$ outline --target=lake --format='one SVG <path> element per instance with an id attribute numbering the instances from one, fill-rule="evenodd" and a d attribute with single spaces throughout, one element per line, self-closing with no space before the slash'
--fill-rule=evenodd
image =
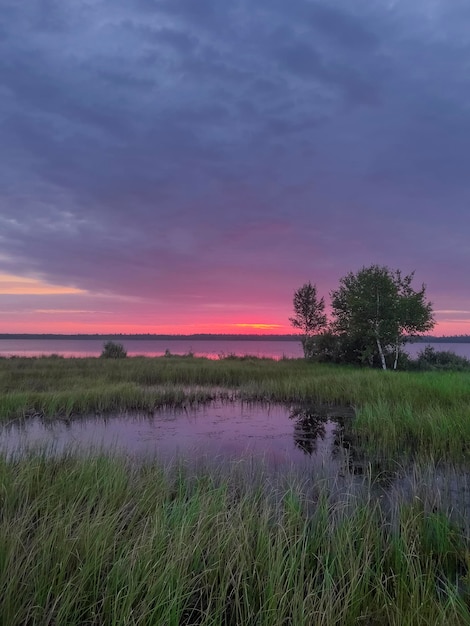
<path id="1" fill-rule="evenodd" d="M 136 356 L 141 355 L 150 357 L 161 356 L 168 350 L 173 354 L 186 354 L 192 351 L 193 355 L 215 359 L 232 354 L 238 356 L 249 355 L 279 359 L 283 357 L 292 358 L 299 358 L 303 356 L 300 340 L 271 340 L 195 339 L 133 339 L 124 338 L 114 340 L 122 343 L 130 356 Z M 0 339 L 0 356 L 24 356 L 28 357 L 55 354 L 67 357 L 98 357 L 101 353 L 105 340 L 93 338 L 67 339 Z M 414 357 L 427 345 L 431 345 L 437 350 L 449 350 L 470 359 L 470 343 L 436 343 L 413 343 L 406 346 L 407 352 Z"/>
<path id="2" fill-rule="evenodd" d="M 120 338 L 112 340 L 123 344 L 129 356 L 146 356 L 150 357 L 163 356 L 167 350 L 176 355 L 186 354 L 191 352 L 195 355 L 214 359 L 232 354 L 238 356 L 249 355 L 279 359 L 285 356 L 289 358 L 300 358 L 303 354 L 300 341 L 270 340 L 242 340 L 208 339 L 201 340 L 187 339 L 136 339 Z M 105 339 L 64 339 L 6 339 L 0 340 L 0 356 L 36 356 L 56 354 L 66 357 L 96 357 L 101 354 Z"/>

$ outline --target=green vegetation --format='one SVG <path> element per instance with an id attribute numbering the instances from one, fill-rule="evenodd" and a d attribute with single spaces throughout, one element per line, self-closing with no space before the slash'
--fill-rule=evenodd
<path id="1" fill-rule="evenodd" d="M 374 265 L 368 268 L 363 268 L 355 274 L 351 273 L 341 279 L 339 288 L 331 294 L 334 320 L 332 328 L 341 340 L 354 344 L 358 360 L 372 365 L 377 358 L 383 370 L 387 369 L 387 360 L 393 359 L 393 369 L 397 369 L 400 347 L 408 338 L 427 331 L 433 328 L 434 323 L 431 305 L 425 301 L 425 285 L 417 292 L 412 287 L 413 274 L 403 276 L 399 270 L 393 271 L 386 267 Z"/>
<path id="2" fill-rule="evenodd" d="M 324 330 L 327 324 L 327 318 L 324 312 L 325 307 L 324 298 L 318 299 L 317 294 L 316 286 L 308 282 L 298 289 L 294 294 L 293 304 L 294 308 L 294 317 L 289 320 L 293 327 L 302 331 L 302 335 L 301 339 L 305 358 L 310 359 L 314 357 L 315 353 L 315 348 L 314 335 L 320 331 Z"/>
<path id="3" fill-rule="evenodd" d="M 302 342 L 305 358 L 314 359 L 324 362 L 362 364 L 376 367 L 397 369 L 399 362 L 403 360 L 402 347 L 409 339 L 432 329 L 434 325 L 432 306 L 426 299 L 425 286 L 416 292 L 412 286 L 414 274 L 404 275 L 398 270 L 394 271 L 384 266 L 373 265 L 340 278 L 339 288 L 331 293 L 332 321 L 328 327 L 324 313 L 324 299 L 318 300 L 315 287 L 308 283 L 295 292 L 293 304 L 295 317 L 290 320 L 293 325 L 303 331 Z"/>
<path id="4" fill-rule="evenodd" d="M 101 358 L 113 358 L 111 359 L 125 358 L 127 357 L 127 353 L 124 347 L 121 343 L 116 343 L 112 341 L 108 341 L 103 345 L 103 350 L 101 354 Z"/>
<path id="5" fill-rule="evenodd" d="M 426 346 L 424 350 L 419 353 L 417 359 L 414 361 L 410 361 L 409 365 L 410 369 L 415 368 L 419 370 L 431 371 L 434 370 L 459 371 L 470 370 L 470 360 L 451 351 L 439 351 L 430 346 Z"/>
<path id="6" fill-rule="evenodd" d="M 20 461 L 1 462 L 2 510 L 0 521 L 0 576 L 3 623 L 12 626 L 39 624 L 96 625 L 107 624 L 143 626 L 225 625 L 308 626 L 314 625 L 465 625 L 469 623 L 468 519 L 451 518 L 445 504 L 436 505 L 435 491 L 426 485 L 426 475 L 416 474 L 408 491 L 403 489 L 393 503 L 372 496 L 375 488 L 369 477 L 339 485 L 314 476 L 268 479 L 259 468 L 254 472 L 251 465 L 237 463 L 226 469 L 208 467 L 196 473 L 182 464 L 166 469 L 155 463 L 138 467 L 118 458 L 96 455 L 85 458 L 70 454 L 53 459 L 36 454 Z"/>

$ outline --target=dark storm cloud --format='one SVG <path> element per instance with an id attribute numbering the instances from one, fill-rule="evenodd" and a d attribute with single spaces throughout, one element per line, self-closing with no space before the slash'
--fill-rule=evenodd
<path id="1" fill-rule="evenodd" d="M 150 284 L 170 297 L 179 289 L 225 291 L 242 288 L 247 268 L 257 265 L 260 275 L 277 271 L 287 281 L 330 278 L 373 261 L 429 269 L 438 291 L 445 261 L 467 288 L 468 251 L 450 246 L 436 264 L 435 254 L 444 224 L 450 224 L 449 236 L 468 227 L 470 92 L 467 64 L 470 46 L 463 23 L 469 12 L 464 3 L 395 1 L 391 3 L 297 0 L 239 0 L 229 4 L 214 0 L 150 0 L 65 3 L 51 0 L 22 3 L 5 1 L 0 22 L 0 132 L 2 153 L 0 215 L 1 270 L 33 274 L 86 289 L 138 295 Z"/>

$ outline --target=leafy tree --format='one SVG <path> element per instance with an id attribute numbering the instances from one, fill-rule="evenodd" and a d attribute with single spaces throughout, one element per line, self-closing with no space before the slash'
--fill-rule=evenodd
<path id="1" fill-rule="evenodd" d="M 318 299 L 317 294 L 316 286 L 309 281 L 297 290 L 294 294 L 293 303 L 295 317 L 289 318 L 292 325 L 296 328 L 301 330 L 303 335 L 301 339 L 305 358 L 312 358 L 315 349 L 313 336 L 327 326 L 327 319 L 324 311 L 325 307 L 324 298 Z"/>
<path id="2" fill-rule="evenodd" d="M 393 366 L 396 370 L 401 347 L 410 337 L 429 330 L 434 326 L 434 322 L 431 304 L 426 301 L 424 284 L 418 292 L 412 288 L 413 273 L 403 277 L 400 271 L 393 271 L 385 266 L 372 265 L 363 268 L 355 274 L 351 272 L 341 279 L 339 288 L 331 294 L 334 320 L 333 329 L 341 339 L 354 346 L 359 359 L 372 365 L 378 361 L 383 369 L 387 369 L 387 355 L 393 355 Z"/>

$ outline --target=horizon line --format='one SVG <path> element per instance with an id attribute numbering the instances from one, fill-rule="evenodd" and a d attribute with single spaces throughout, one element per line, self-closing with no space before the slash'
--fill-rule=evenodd
<path id="1" fill-rule="evenodd" d="M 61 338 L 98 338 L 105 339 L 110 338 L 177 339 L 191 339 L 202 338 L 206 339 L 229 338 L 249 340 L 252 339 L 301 339 L 302 333 L 254 333 L 247 334 L 239 333 L 193 333 L 187 334 L 165 333 L 55 333 L 39 332 L 37 333 L 0 333 L 0 339 L 43 338 L 57 339 Z M 427 334 L 414 337 L 413 339 L 418 341 L 427 339 L 437 340 L 462 339 L 466 338 L 470 341 L 470 334 L 442 335 L 431 335 Z"/>

